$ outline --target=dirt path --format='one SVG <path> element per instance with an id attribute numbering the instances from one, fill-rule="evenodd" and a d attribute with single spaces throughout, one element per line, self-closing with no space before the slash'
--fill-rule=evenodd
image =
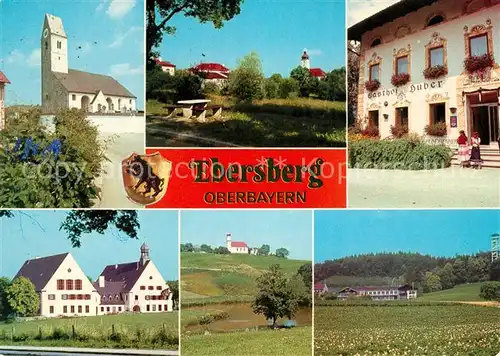
<path id="1" fill-rule="evenodd" d="M 500 302 L 492 301 L 472 301 L 470 302 L 464 301 L 458 303 L 467 304 L 480 306 L 489 307 L 500 307 Z"/>

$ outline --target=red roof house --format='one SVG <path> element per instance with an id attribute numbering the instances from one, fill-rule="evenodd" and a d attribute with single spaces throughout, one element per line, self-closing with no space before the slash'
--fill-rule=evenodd
<path id="1" fill-rule="evenodd" d="M 221 64 L 215 63 L 201 63 L 191 68 L 191 71 L 196 72 L 217 72 L 227 74 L 230 72 L 230 69 Z"/>
<path id="2" fill-rule="evenodd" d="M 157 64 L 163 67 L 167 67 L 176 68 L 176 65 L 173 64 L 167 61 L 163 61 L 161 58 L 156 58 L 155 60 L 156 64 Z"/>
<path id="3" fill-rule="evenodd" d="M 0 71 L 0 83 L 6 84 L 10 84 L 11 83 L 8 79 L 3 72 Z"/>
<path id="4" fill-rule="evenodd" d="M 321 79 L 326 77 L 327 73 L 325 72 L 320 68 L 312 68 L 311 67 L 310 72 L 313 77 L 319 78 Z"/>

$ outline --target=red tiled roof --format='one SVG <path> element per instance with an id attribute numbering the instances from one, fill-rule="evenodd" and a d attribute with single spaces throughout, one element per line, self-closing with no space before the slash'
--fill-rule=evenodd
<path id="1" fill-rule="evenodd" d="M 319 68 L 311 68 L 310 71 L 313 77 L 324 77 L 326 76 L 326 72 Z"/>
<path id="2" fill-rule="evenodd" d="M 317 283 L 314 285 L 314 289 L 317 290 L 323 290 L 325 287 L 325 285 L 321 283 Z"/>
<path id="3" fill-rule="evenodd" d="M 232 243 L 231 241 L 231 247 L 239 247 L 248 248 L 247 244 L 244 242 L 233 241 Z"/>
<path id="4" fill-rule="evenodd" d="M 222 73 L 216 72 L 209 72 L 204 75 L 205 79 L 228 79 L 228 76 Z"/>
<path id="5" fill-rule="evenodd" d="M 10 84 L 11 83 L 8 79 L 3 72 L 0 71 L 0 83 Z"/>
<path id="6" fill-rule="evenodd" d="M 200 64 L 192 68 L 192 70 L 197 71 L 212 72 L 216 72 L 229 73 L 230 69 L 220 64 L 216 63 L 200 63 Z"/>
<path id="7" fill-rule="evenodd" d="M 160 61 L 159 59 L 155 59 L 155 62 L 159 65 L 165 67 L 171 67 L 175 68 L 177 66 L 167 61 Z"/>

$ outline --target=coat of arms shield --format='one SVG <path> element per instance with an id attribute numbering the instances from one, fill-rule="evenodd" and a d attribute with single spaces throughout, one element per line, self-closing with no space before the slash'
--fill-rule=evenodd
<path id="1" fill-rule="evenodd" d="M 134 153 L 122 161 L 122 172 L 124 187 L 127 195 L 130 200 L 138 204 L 145 205 L 153 204 L 161 200 L 166 193 L 172 167 L 172 163 L 166 159 L 158 152 L 148 155 L 141 155 Z"/>

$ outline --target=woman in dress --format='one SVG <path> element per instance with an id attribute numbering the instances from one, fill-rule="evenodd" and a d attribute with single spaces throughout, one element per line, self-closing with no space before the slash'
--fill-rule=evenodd
<path id="1" fill-rule="evenodd" d="M 461 130 L 457 142 L 459 146 L 458 150 L 458 154 L 460 163 L 460 167 L 463 167 L 465 164 L 469 159 L 469 154 L 468 139 L 463 130 Z"/>
<path id="2" fill-rule="evenodd" d="M 481 140 L 478 134 L 478 132 L 474 132 L 472 137 L 471 139 L 471 143 L 472 147 L 470 160 L 472 164 L 473 164 L 475 168 L 482 168 L 482 164 L 483 162 L 481 158 L 480 150 L 480 146 Z"/>

